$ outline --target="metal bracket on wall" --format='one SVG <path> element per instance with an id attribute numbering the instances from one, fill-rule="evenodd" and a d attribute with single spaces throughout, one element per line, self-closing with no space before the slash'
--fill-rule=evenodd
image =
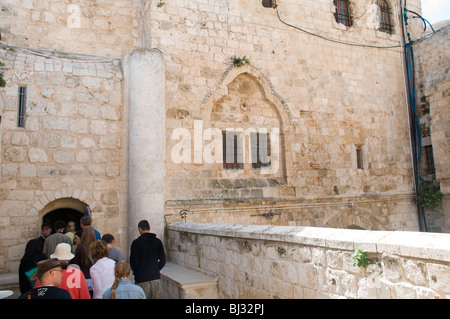
<path id="1" fill-rule="evenodd" d="M 261 216 L 271 219 L 276 215 L 282 215 L 279 213 L 274 213 L 271 211 L 267 212 L 261 214 L 251 215 L 249 215 L 253 217 L 254 216 Z"/>
<path id="2" fill-rule="evenodd" d="M 187 216 L 187 212 L 189 212 L 185 209 L 181 209 L 179 213 L 182 219 L 184 219 L 185 223 L 186 222 Z"/>

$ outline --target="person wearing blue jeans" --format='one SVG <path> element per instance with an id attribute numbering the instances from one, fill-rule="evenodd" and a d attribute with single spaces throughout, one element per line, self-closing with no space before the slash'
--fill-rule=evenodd
<path id="1" fill-rule="evenodd" d="M 138 228 L 140 236 L 132 242 L 130 252 L 130 265 L 133 272 L 136 284 L 143 288 L 148 299 L 155 299 L 160 298 L 160 294 L 159 290 L 160 286 L 160 271 L 164 266 L 166 262 L 165 254 L 162 242 L 155 234 L 150 232 L 150 226 L 147 220 L 143 220 L 138 223 Z"/>

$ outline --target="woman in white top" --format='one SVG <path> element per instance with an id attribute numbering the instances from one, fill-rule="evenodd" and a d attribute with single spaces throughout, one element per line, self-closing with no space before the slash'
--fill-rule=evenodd
<path id="1" fill-rule="evenodd" d="M 113 285 L 115 278 L 114 271 L 115 261 L 107 257 L 109 253 L 107 248 L 106 243 L 100 240 L 96 240 L 95 242 L 91 244 L 90 249 L 92 257 L 97 260 L 94 265 L 90 269 L 90 275 L 92 280 L 93 288 L 93 299 L 101 299 L 105 291 Z"/>

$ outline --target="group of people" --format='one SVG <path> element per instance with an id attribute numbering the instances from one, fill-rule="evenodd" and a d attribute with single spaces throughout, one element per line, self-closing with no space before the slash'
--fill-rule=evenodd
<path id="1" fill-rule="evenodd" d="M 53 235 L 51 225 L 44 223 L 42 227 L 42 233 L 39 238 L 30 240 L 27 244 L 19 268 L 20 299 L 144 299 L 157 298 L 159 294 L 159 287 L 160 271 L 166 263 L 164 249 L 161 241 L 155 234 L 150 232 L 150 226 L 147 220 L 140 221 L 138 225 L 140 236 L 132 242 L 130 250 L 130 258 L 128 263 L 122 251 L 114 247 L 114 236 L 110 234 L 102 235 L 91 226 L 91 216 L 83 216 L 80 221 L 80 230 L 75 232 L 75 227 L 66 227 L 65 222 L 55 222 Z M 133 273 L 135 284 L 130 279 Z"/>

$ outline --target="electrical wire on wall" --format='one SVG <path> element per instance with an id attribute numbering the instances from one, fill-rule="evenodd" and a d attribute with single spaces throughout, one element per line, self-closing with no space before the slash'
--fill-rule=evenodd
<path id="1" fill-rule="evenodd" d="M 288 26 L 296 29 L 307 34 L 320 38 L 327 41 L 350 46 L 362 47 L 373 48 L 384 49 L 397 48 L 401 47 L 401 44 L 389 46 L 382 46 L 357 43 L 348 42 L 339 40 L 324 36 L 314 32 L 308 31 L 306 29 L 298 27 L 288 23 L 281 19 L 278 9 L 278 6 L 275 7 L 278 19 L 284 24 Z"/>
<path id="2" fill-rule="evenodd" d="M 415 15 L 411 18 L 420 18 L 424 25 L 424 33 L 426 30 L 428 23 L 433 31 L 435 31 L 431 24 L 419 14 L 413 11 L 408 9 L 406 1 L 399 0 L 400 4 L 401 12 L 400 16 L 402 29 L 402 35 L 405 48 L 404 52 L 405 56 L 405 60 L 408 103 L 410 122 L 410 127 L 411 149 L 413 161 L 413 172 L 416 200 L 416 204 L 418 212 L 419 225 L 420 231 L 427 231 L 427 225 L 424 210 L 417 200 L 419 193 L 420 185 L 420 181 L 425 182 L 430 182 L 421 177 L 419 170 L 419 163 L 421 156 L 421 150 L 422 146 L 421 139 L 421 133 L 419 124 L 419 120 L 416 109 L 415 96 L 415 81 L 413 43 L 421 39 L 415 40 L 411 40 L 411 35 L 408 29 L 409 19 L 408 13 Z"/>
<path id="3" fill-rule="evenodd" d="M 415 100 L 414 65 L 413 50 L 412 45 L 427 36 L 412 41 L 411 35 L 408 29 L 409 19 L 418 18 L 422 20 L 425 32 L 428 24 L 431 28 L 433 32 L 435 31 L 431 23 L 416 12 L 408 9 L 406 1 L 399 0 L 400 8 L 400 15 L 402 34 L 401 32 L 403 42 L 398 45 L 386 46 L 371 45 L 360 43 L 355 43 L 334 39 L 305 29 L 288 23 L 281 18 L 278 10 L 278 6 L 275 1 L 263 0 L 263 6 L 276 9 L 278 19 L 284 24 L 312 36 L 331 42 L 344 45 L 362 47 L 384 49 L 397 48 L 402 47 L 405 61 L 406 85 L 406 96 L 407 96 L 410 131 L 411 147 L 414 184 L 418 214 L 419 224 L 420 231 L 427 231 L 425 216 L 423 209 L 418 203 L 417 198 L 419 191 L 419 180 L 425 182 L 429 182 L 421 177 L 419 171 L 418 166 L 421 155 L 421 135 L 418 116 L 416 111 Z M 414 15 L 409 18 L 408 13 Z M 406 35 L 408 39 L 406 42 Z"/>
<path id="4" fill-rule="evenodd" d="M 100 56 L 91 55 L 83 54 L 70 53 L 63 51 L 56 50 L 50 49 L 35 49 L 26 47 L 9 45 L 0 40 L 0 49 L 7 50 L 21 51 L 26 53 L 42 57 L 48 59 L 55 59 L 59 60 L 76 62 L 93 63 L 111 63 L 115 61 L 121 61 L 123 58 L 111 58 Z"/>

